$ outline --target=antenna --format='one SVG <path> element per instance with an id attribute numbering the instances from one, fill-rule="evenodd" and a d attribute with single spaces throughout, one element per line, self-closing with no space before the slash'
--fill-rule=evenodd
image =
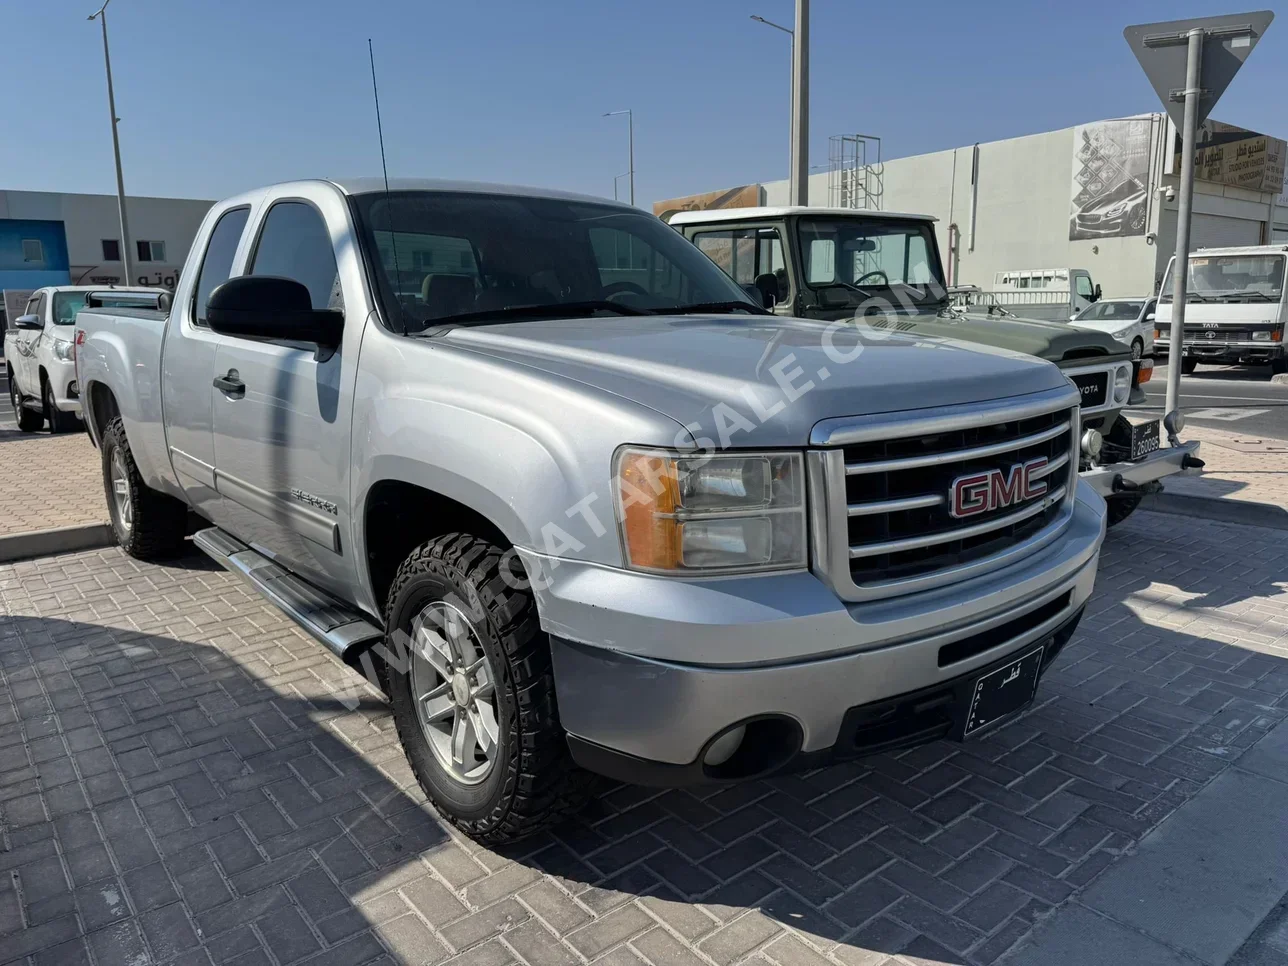
<path id="1" fill-rule="evenodd" d="M 383 176 L 391 238 L 391 243 L 395 269 L 393 295 L 399 307 L 399 316 L 404 335 L 408 334 L 404 309 L 398 287 L 401 281 L 401 276 L 396 245 L 396 233 L 393 228 L 392 217 L 393 209 L 391 201 L 382 126 L 372 40 L 368 37 L 368 44 L 376 115 Z"/>

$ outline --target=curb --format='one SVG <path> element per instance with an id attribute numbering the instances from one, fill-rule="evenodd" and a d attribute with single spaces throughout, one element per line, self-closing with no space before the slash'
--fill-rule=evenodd
<path id="1" fill-rule="evenodd" d="M 1163 492 L 1144 496 L 1140 505 L 1140 509 L 1258 527 L 1288 530 L 1288 511 L 1283 506 L 1246 501 Z"/>
<path id="2" fill-rule="evenodd" d="M 76 525 L 42 530 L 0 535 L 0 564 L 63 553 L 102 548 L 116 544 L 115 534 L 110 524 L 106 523 Z"/>

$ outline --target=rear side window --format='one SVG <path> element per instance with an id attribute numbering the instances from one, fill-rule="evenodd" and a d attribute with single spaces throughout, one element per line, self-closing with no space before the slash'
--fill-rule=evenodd
<path id="1" fill-rule="evenodd" d="M 249 208 L 237 208 L 225 212 L 217 221 L 198 272 L 193 318 L 194 324 L 207 327 L 206 306 L 211 291 L 230 277 L 234 255 L 249 215 Z"/>
<path id="2" fill-rule="evenodd" d="M 310 205 L 302 202 L 280 202 L 269 209 L 254 255 L 251 274 L 291 278 L 303 284 L 309 290 L 313 309 L 343 309 L 339 286 L 337 266 L 329 233 L 320 213 Z"/>

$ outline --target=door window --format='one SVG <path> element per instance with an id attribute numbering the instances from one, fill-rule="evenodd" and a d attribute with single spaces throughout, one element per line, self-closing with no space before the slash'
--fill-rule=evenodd
<path id="1" fill-rule="evenodd" d="M 23 313 L 25 315 L 34 315 L 39 313 L 40 296 L 33 296 L 28 302 Z"/>
<path id="2" fill-rule="evenodd" d="M 343 309 L 343 304 L 334 252 L 327 227 L 320 213 L 312 206 L 303 202 L 281 202 L 273 205 L 265 219 L 252 263 L 251 274 L 276 276 L 294 279 L 309 289 L 313 309 Z"/>
<path id="3" fill-rule="evenodd" d="M 1076 292 L 1079 297 L 1085 299 L 1091 299 L 1093 295 L 1092 284 L 1089 276 L 1083 275 L 1076 276 Z"/>
<path id="4" fill-rule="evenodd" d="M 213 230 L 198 272 L 194 302 L 193 323 L 199 326 L 208 326 L 206 318 L 206 305 L 211 291 L 230 277 L 234 256 L 249 215 L 249 208 L 242 207 L 230 210 L 221 215 Z"/>
<path id="5" fill-rule="evenodd" d="M 771 273 L 778 278 L 779 302 L 787 300 L 789 287 L 781 236 L 775 228 L 746 228 L 717 231 L 706 231 L 695 234 L 693 239 L 696 246 L 741 286 L 753 284 L 757 276 Z"/>

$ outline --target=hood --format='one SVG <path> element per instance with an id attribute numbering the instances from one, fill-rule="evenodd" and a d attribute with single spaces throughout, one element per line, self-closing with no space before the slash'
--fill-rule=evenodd
<path id="1" fill-rule="evenodd" d="M 696 440 L 704 436 L 734 446 L 798 447 L 807 444 L 811 428 L 821 419 L 955 405 L 1043 391 L 1067 385 L 1063 376 L 1052 366 L 1018 353 L 907 333 L 862 331 L 854 326 L 772 317 L 694 315 L 555 320 L 451 329 L 437 337 L 450 344 L 589 385 L 663 413 L 689 428 Z"/>
<path id="2" fill-rule="evenodd" d="M 1084 361 L 1098 354 L 1113 355 L 1123 354 L 1123 346 L 1107 336 L 1071 326 L 1067 323 L 969 313 L 938 316 L 923 316 L 912 320 L 916 331 L 936 335 L 942 335 L 1032 355 L 1058 363 L 1075 360 Z"/>

